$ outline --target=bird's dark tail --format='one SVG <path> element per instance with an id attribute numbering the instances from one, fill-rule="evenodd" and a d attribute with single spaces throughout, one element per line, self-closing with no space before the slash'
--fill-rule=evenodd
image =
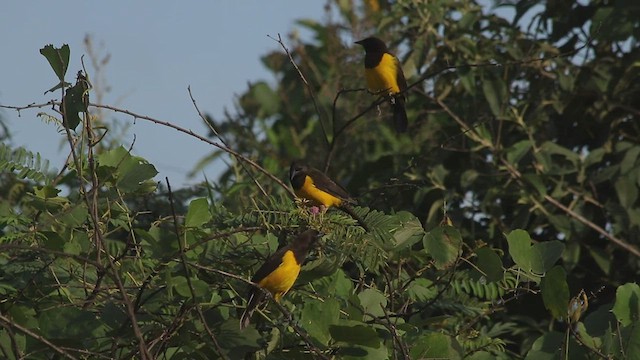
<path id="1" fill-rule="evenodd" d="M 392 98 L 393 119 L 395 128 L 398 133 L 403 133 L 407 131 L 408 121 L 405 106 L 405 99 L 403 95 L 399 95 Z"/>
<path id="2" fill-rule="evenodd" d="M 343 211 L 345 212 L 358 222 L 361 227 L 364 228 L 365 231 L 369 232 L 369 228 L 361 217 L 357 214 L 355 212 L 351 205 L 345 204 L 343 203 L 339 208 Z"/>
<path id="3" fill-rule="evenodd" d="M 249 325 L 251 317 L 256 309 L 263 300 L 265 296 L 264 292 L 258 288 L 252 287 L 250 293 L 250 297 L 247 306 L 242 314 L 240 318 L 240 330 L 245 329 Z"/>

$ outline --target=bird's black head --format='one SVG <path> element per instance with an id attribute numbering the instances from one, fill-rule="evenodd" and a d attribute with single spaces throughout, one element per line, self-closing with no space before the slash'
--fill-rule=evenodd
<path id="1" fill-rule="evenodd" d="M 318 231 L 313 229 L 309 229 L 299 234 L 298 234 L 291 245 L 291 250 L 292 250 L 298 264 L 304 263 L 307 254 L 309 250 L 317 240 L 324 236 L 324 233 Z"/>
<path id="2" fill-rule="evenodd" d="M 308 229 L 298 235 L 295 241 L 299 246 L 307 249 L 325 234 L 317 230 L 313 229 Z"/>
<path id="3" fill-rule="evenodd" d="M 385 43 L 380 39 L 376 37 L 369 37 L 362 40 L 354 42 L 364 47 L 366 53 L 381 53 L 388 52 L 388 49 Z"/>
<path id="4" fill-rule="evenodd" d="M 308 167 L 304 162 L 296 160 L 291 163 L 289 177 L 289 178 L 292 183 L 297 176 L 297 175 L 301 174 L 306 171 L 307 171 Z"/>

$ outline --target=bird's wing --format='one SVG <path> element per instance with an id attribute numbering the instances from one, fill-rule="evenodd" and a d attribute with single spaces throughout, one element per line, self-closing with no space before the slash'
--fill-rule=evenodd
<path id="1" fill-rule="evenodd" d="M 313 180 L 315 186 L 319 189 L 343 200 L 344 201 L 355 203 L 355 201 L 343 187 L 336 183 L 323 173 L 316 169 L 310 169 L 308 174 Z"/>
<path id="2" fill-rule="evenodd" d="M 271 255 L 265 262 L 256 272 L 252 278 L 251 281 L 257 284 L 263 279 L 270 274 L 282 264 L 282 259 L 286 251 L 290 250 L 292 246 L 288 245 L 281 248 Z"/>

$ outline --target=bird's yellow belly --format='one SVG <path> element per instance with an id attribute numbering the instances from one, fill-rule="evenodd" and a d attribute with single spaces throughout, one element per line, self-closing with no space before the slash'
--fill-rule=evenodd
<path id="1" fill-rule="evenodd" d="M 308 199 L 316 205 L 323 205 L 327 208 L 333 206 L 340 206 L 342 202 L 341 199 L 317 188 L 309 176 L 307 176 L 303 185 L 300 189 L 294 191 L 298 197 L 299 197 Z"/>
<path id="2" fill-rule="evenodd" d="M 261 280 L 258 284 L 261 288 L 268 289 L 274 297 L 276 301 L 279 301 L 282 296 L 288 292 L 295 282 L 300 272 L 300 266 L 296 261 L 295 257 L 292 251 L 287 251 L 283 257 L 282 264 L 270 274 Z"/>
<path id="3" fill-rule="evenodd" d="M 400 92 L 397 80 L 398 71 L 395 59 L 388 54 L 385 53 L 380 63 L 374 68 L 365 68 L 365 77 L 367 86 L 371 92 L 378 92 L 387 91 L 393 94 Z"/>

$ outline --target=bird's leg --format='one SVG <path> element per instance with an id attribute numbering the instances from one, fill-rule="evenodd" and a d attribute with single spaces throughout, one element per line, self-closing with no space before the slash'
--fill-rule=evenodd
<path id="1" fill-rule="evenodd" d="M 380 95 L 387 96 L 392 94 L 391 89 L 392 88 L 384 88 L 386 89 L 373 90 L 367 89 L 368 92 L 372 95 Z"/>

